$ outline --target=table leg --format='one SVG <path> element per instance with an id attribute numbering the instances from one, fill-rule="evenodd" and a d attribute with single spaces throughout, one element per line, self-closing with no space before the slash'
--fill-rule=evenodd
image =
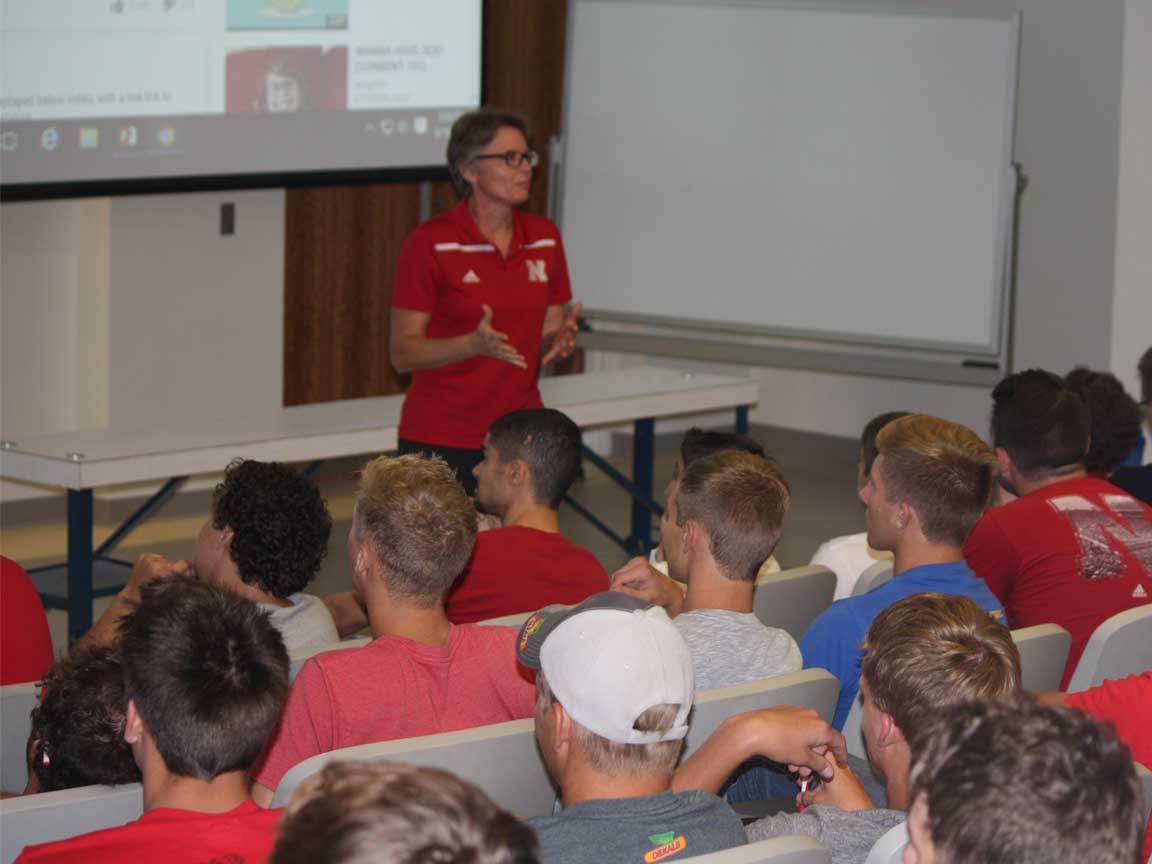
<path id="1" fill-rule="evenodd" d="M 634 421 L 633 457 L 633 485 L 648 499 L 652 498 L 654 471 L 654 419 L 649 418 Z M 632 503 L 632 526 L 631 537 L 635 554 L 647 554 L 651 546 L 651 511 L 642 504 L 634 497 Z"/>
<path id="2" fill-rule="evenodd" d="M 68 587 L 67 602 L 69 642 L 74 642 L 90 629 L 92 624 L 93 556 L 93 494 L 91 489 L 75 490 L 70 489 L 67 493 L 68 551 Z"/>

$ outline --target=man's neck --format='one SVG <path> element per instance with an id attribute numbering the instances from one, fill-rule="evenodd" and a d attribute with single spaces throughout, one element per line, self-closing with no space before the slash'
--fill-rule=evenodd
<path id="1" fill-rule="evenodd" d="M 431 607 L 411 606 L 388 599 L 368 598 L 366 604 L 371 631 L 374 639 L 386 635 L 404 638 L 433 647 L 442 647 L 448 642 L 451 626 L 445 614 L 442 600 Z"/>
<path id="2" fill-rule="evenodd" d="M 896 810 L 908 810 L 911 804 L 909 780 L 911 758 L 906 745 L 902 745 L 900 753 L 894 754 L 891 760 L 892 764 L 885 767 L 886 790 L 887 804 L 888 808 Z"/>
<path id="3" fill-rule="evenodd" d="M 558 512 L 550 507 L 527 499 L 515 502 L 509 506 L 504 515 L 503 522 L 505 527 L 514 526 L 530 528 L 549 533 L 560 533 Z"/>
<path id="4" fill-rule="evenodd" d="M 508 206 L 492 203 L 472 196 L 467 203 L 474 221 L 481 234 L 487 239 L 500 245 L 510 239 L 514 230 L 515 219 L 514 210 Z"/>
<path id="5" fill-rule="evenodd" d="M 713 560 L 702 562 L 692 562 L 688 569 L 687 590 L 683 611 L 691 611 L 701 609 L 716 609 L 742 613 L 751 613 L 754 583 L 729 579 L 721 573 Z"/>
<path id="6" fill-rule="evenodd" d="M 671 789 L 671 778 L 664 774 L 619 777 L 602 774 L 586 765 L 571 767 L 563 778 L 562 803 L 565 808 L 586 801 L 594 800 L 636 798 L 657 794 Z"/>
<path id="7" fill-rule="evenodd" d="M 898 544 L 893 551 L 893 575 L 898 576 L 907 571 L 922 566 L 955 563 L 964 560 L 962 547 L 946 544 L 933 544 L 922 539 L 915 541 Z"/>
<path id="8" fill-rule="evenodd" d="M 1033 492 L 1038 491 L 1059 483 L 1087 477 L 1088 473 L 1083 465 L 1076 465 L 1067 470 L 1058 470 L 1039 476 L 1031 478 L 1020 476 L 1016 477 L 1016 484 L 1019 497 L 1023 497 Z"/>
<path id="9" fill-rule="evenodd" d="M 249 779 L 246 771 L 235 771 L 222 774 L 211 780 L 207 780 L 173 775 L 165 768 L 158 766 L 153 770 L 146 769 L 144 773 L 143 811 L 161 808 L 170 808 L 205 813 L 224 813 L 232 810 L 249 800 Z"/>

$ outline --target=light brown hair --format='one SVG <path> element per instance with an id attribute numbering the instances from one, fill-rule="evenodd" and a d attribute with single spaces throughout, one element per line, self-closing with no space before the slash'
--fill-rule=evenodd
<path id="1" fill-rule="evenodd" d="M 864 639 L 861 676 L 877 709 L 890 715 L 908 741 L 928 722 L 958 703 L 978 699 L 1017 698 L 1021 687 L 1020 657 L 1009 630 L 967 597 L 923 592 L 898 600 L 875 617 Z"/>
<path id="2" fill-rule="evenodd" d="M 914 414 L 891 421 L 880 430 L 876 441 L 887 498 L 890 503 L 907 502 L 916 513 L 926 540 L 935 543 L 948 543 L 961 546 L 990 503 L 995 484 L 996 460 L 991 448 L 973 431 L 960 424 L 923 414 Z"/>
<path id="3" fill-rule="evenodd" d="M 394 763 L 335 762 L 301 783 L 280 822 L 276 846 L 269 860 L 273 864 L 365 864 L 382 861 L 404 864 L 465 861 L 471 864 L 535 864 L 539 860 L 538 845 L 533 829 L 496 805 L 479 789 L 444 770 Z"/>
<path id="4" fill-rule="evenodd" d="M 361 474 L 353 522 L 354 538 L 370 543 L 385 572 L 389 593 L 417 605 L 432 606 L 441 600 L 465 566 L 471 554 L 477 530 L 477 516 L 473 505 L 445 461 L 414 455 L 395 457 L 381 456 L 367 464 Z"/>
<path id="5" fill-rule="evenodd" d="M 779 539 L 790 502 L 790 490 L 778 466 L 769 459 L 746 452 L 724 451 L 692 461 L 684 470 L 676 495 L 676 523 L 682 526 L 689 520 L 696 522 L 709 539 L 711 552 L 722 574 L 731 580 L 754 582 L 761 566 L 771 555 Z"/>

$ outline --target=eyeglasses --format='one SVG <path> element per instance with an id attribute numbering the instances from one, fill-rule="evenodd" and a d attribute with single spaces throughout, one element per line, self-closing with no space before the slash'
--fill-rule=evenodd
<path id="1" fill-rule="evenodd" d="M 501 153 L 481 154 L 471 157 L 475 160 L 485 160 L 498 159 L 503 160 L 507 166 L 514 169 L 519 167 L 526 162 L 530 167 L 535 168 L 539 162 L 539 154 L 535 151 L 521 151 L 509 150 Z"/>

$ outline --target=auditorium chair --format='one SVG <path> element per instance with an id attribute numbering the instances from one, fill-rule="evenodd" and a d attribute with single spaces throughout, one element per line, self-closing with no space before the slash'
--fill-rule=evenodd
<path id="1" fill-rule="evenodd" d="M 761 575 L 756 581 L 753 598 L 753 613 L 766 626 L 784 629 L 797 640 L 801 638 L 811 622 L 831 605 L 836 585 L 836 574 L 824 566 L 804 566 Z"/>
<path id="2" fill-rule="evenodd" d="M 1123 678 L 1152 669 L 1152 602 L 1114 615 L 1098 626 L 1090 638 L 1069 682 L 1067 692 L 1078 692 L 1101 684 L 1105 681 Z"/>
<path id="3" fill-rule="evenodd" d="M 852 596 L 857 596 L 867 593 L 874 588 L 889 581 L 893 578 L 894 567 L 892 560 L 880 560 L 871 565 L 862 572 L 853 588 Z"/>
<path id="4" fill-rule="evenodd" d="M 1029 692 L 1048 692 L 1058 690 L 1067 661 L 1072 637 L 1064 628 L 1054 624 L 1042 624 L 1011 631 L 1011 635 L 1020 655 L 1023 689 Z"/>

